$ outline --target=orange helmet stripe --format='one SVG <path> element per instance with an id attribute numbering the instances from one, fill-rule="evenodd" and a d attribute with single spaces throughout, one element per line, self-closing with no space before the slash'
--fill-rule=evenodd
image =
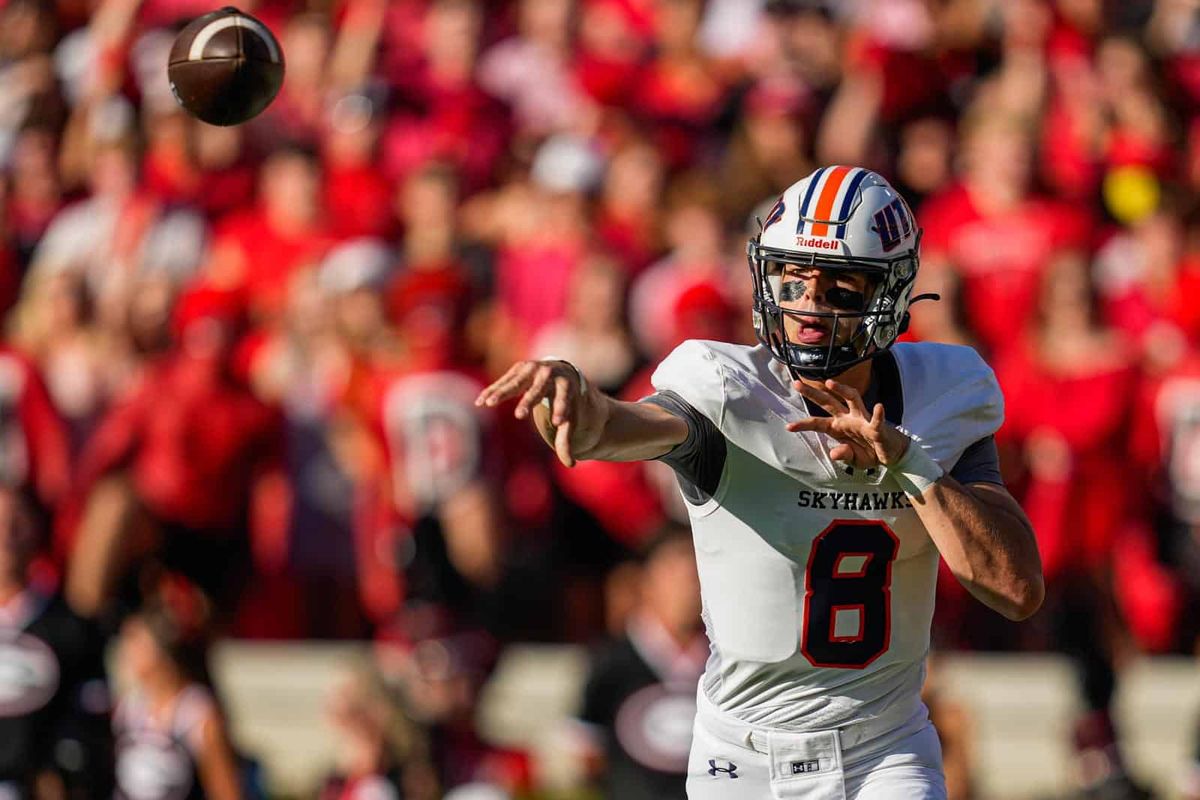
<path id="1" fill-rule="evenodd" d="M 852 168 L 844 166 L 839 166 L 831 170 L 820 193 L 817 206 L 812 216 L 816 220 L 830 220 L 835 201 L 843 183 Z M 827 236 L 829 225 L 825 222 L 816 222 L 813 226 L 810 234 L 818 236 Z"/>

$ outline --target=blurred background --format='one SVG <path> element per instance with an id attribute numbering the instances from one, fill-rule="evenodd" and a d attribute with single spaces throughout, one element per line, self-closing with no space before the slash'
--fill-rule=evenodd
<path id="1" fill-rule="evenodd" d="M 1200 798 L 1198 642 L 1200 574 L 1200 1 L 1178 0 L 275 0 L 242 4 L 276 32 L 288 60 L 283 92 L 263 116 L 239 128 L 208 127 L 180 113 L 165 77 L 174 32 L 218 3 L 201 0 L 0 0 L 0 797 L 165 799 L 259 797 L 392 800 L 536 798 L 681 798 L 695 687 L 706 653 L 687 521 L 670 471 L 659 464 L 558 464 L 526 424 L 472 406 L 477 391 L 516 359 L 552 354 L 573 360 L 599 388 L 632 400 L 649 393 L 652 366 L 687 337 L 753 342 L 745 240 L 778 193 L 821 163 L 877 168 L 907 196 L 925 230 L 920 286 L 944 299 L 916 306 L 909 338 L 969 343 L 994 365 L 1008 400 L 1007 423 L 998 436 L 1006 479 L 1036 525 L 1049 586 L 1045 607 L 1027 624 L 1007 624 L 942 575 L 927 697 L 943 740 L 951 798 Z"/>

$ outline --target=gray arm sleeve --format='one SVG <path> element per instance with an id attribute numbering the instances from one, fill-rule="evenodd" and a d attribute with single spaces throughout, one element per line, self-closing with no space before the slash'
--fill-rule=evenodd
<path id="1" fill-rule="evenodd" d="M 676 474 L 686 499 L 696 505 L 705 503 L 716 491 L 724 468 L 727 452 L 725 439 L 715 424 L 676 393 L 671 391 L 661 391 L 640 400 L 661 407 L 684 420 L 688 426 L 688 438 L 666 454 L 657 459 L 671 466 Z"/>
<path id="2" fill-rule="evenodd" d="M 973 483 L 991 483 L 1003 486 L 1004 482 L 999 467 L 997 447 L 993 436 L 990 435 L 977 441 L 968 447 L 950 471 L 950 475 L 961 484 L 967 485 Z"/>

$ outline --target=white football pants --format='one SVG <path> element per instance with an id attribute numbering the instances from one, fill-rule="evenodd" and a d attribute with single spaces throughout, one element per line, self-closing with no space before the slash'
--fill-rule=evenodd
<path id="1" fill-rule="evenodd" d="M 835 730 L 798 733 L 752 726 L 717 710 L 700 690 L 686 783 L 688 800 L 946 800 L 940 742 L 923 704 L 913 717 L 900 721 L 873 720 Z"/>

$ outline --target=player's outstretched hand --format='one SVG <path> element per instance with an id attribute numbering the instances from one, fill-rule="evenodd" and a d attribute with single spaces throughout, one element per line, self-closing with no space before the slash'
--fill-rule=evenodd
<path id="1" fill-rule="evenodd" d="M 533 415 L 536 426 L 545 440 L 554 447 L 557 456 L 565 466 L 572 467 L 575 463 L 575 454 L 585 451 L 599 438 L 603 425 L 595 423 L 594 415 L 580 410 L 580 400 L 586 400 L 586 395 L 581 390 L 580 375 L 570 363 L 557 360 L 528 360 L 515 363 L 500 378 L 484 389 L 476 399 L 476 406 L 494 407 L 507 400 L 520 396 L 514 411 L 515 418 L 526 419 L 546 400 L 550 401 L 549 414 L 539 411 Z"/>
<path id="2" fill-rule="evenodd" d="M 861 395 L 853 387 L 828 379 L 822 387 L 795 380 L 793 385 L 804 397 L 818 405 L 829 413 L 830 417 L 810 417 L 789 423 L 786 427 L 790 432 L 815 431 L 829 435 L 841 443 L 829 452 L 832 459 L 845 462 L 857 468 L 868 468 L 896 463 L 902 458 L 910 440 L 885 420 L 883 404 L 878 404 L 868 413 Z"/>

